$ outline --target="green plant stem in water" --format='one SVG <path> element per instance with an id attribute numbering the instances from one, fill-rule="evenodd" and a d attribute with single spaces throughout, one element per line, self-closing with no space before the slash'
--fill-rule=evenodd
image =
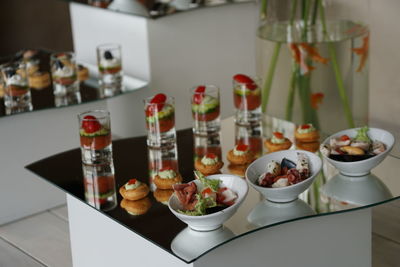
<path id="1" fill-rule="evenodd" d="M 331 59 L 332 66 L 334 71 L 339 93 L 343 106 L 345 114 L 349 127 L 354 128 L 355 126 L 353 117 L 348 98 L 345 90 L 341 73 L 340 69 L 337 63 L 336 54 L 336 52 L 333 43 L 328 39 L 328 49 Z M 322 0 L 316 0 L 320 3 L 319 4 L 320 15 L 322 23 L 323 33 L 327 38 L 328 36 L 328 35 L 326 23 L 325 18 L 325 14 L 322 3 Z"/>
<path id="2" fill-rule="evenodd" d="M 293 110 L 295 93 L 296 85 L 296 75 L 297 71 L 293 69 L 291 75 L 290 85 L 289 90 L 286 107 L 285 120 L 290 121 L 292 120 L 293 116 Z M 298 66 L 294 67 L 295 68 Z"/>
<path id="3" fill-rule="evenodd" d="M 267 12 L 268 0 L 262 0 L 261 4 L 261 8 L 260 17 L 261 19 L 265 19 L 267 16 Z"/>
<path id="4" fill-rule="evenodd" d="M 276 69 L 277 61 L 280 52 L 281 44 L 280 42 L 279 42 L 275 44 L 275 46 L 271 60 L 269 69 L 268 70 L 265 82 L 263 87 L 262 100 L 262 112 L 266 112 L 266 108 L 269 98 L 271 88 L 274 74 Z"/>

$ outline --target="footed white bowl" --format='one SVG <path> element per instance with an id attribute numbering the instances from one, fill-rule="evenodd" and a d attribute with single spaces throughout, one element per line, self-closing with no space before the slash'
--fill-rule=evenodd
<path id="1" fill-rule="evenodd" d="M 341 174 L 348 176 L 364 176 L 370 173 L 370 171 L 385 159 L 394 146 L 395 140 L 394 136 L 389 132 L 385 130 L 376 128 L 369 128 L 368 135 L 372 141 L 379 141 L 383 142 L 386 146 L 386 151 L 371 158 L 359 161 L 351 162 L 345 162 L 337 161 L 323 155 L 324 158 L 336 168 L 338 169 Z M 329 144 L 330 138 L 337 138 L 343 135 L 347 135 L 351 138 L 355 137 L 358 129 L 361 128 L 354 128 L 341 131 L 330 136 L 324 140 L 323 144 Z"/>
<path id="2" fill-rule="evenodd" d="M 248 183 L 270 201 L 275 202 L 290 202 L 296 200 L 300 194 L 306 190 L 312 183 L 320 171 L 322 166 L 322 160 L 315 154 L 307 151 L 299 150 L 285 150 L 283 151 L 273 152 L 262 157 L 253 162 L 248 168 L 245 175 Z M 261 174 L 265 173 L 267 164 L 273 160 L 280 163 L 284 157 L 294 162 L 297 162 L 297 153 L 305 153 L 308 159 L 311 176 L 303 181 L 299 183 L 285 187 L 277 188 L 269 188 L 260 186 L 255 183 Z"/>
<path id="3" fill-rule="evenodd" d="M 248 190 L 248 185 L 244 179 L 234 175 L 224 174 L 219 174 L 215 175 L 207 176 L 207 179 L 219 179 L 221 182 L 219 186 L 228 188 L 235 192 L 238 196 L 235 202 L 232 206 L 228 207 L 223 210 L 212 214 L 200 216 L 192 216 L 179 213 L 177 210 L 182 209 L 181 203 L 175 194 L 172 195 L 169 200 L 168 206 L 172 213 L 179 219 L 188 225 L 192 229 L 198 231 L 209 231 L 217 229 L 227 220 L 234 214 L 245 198 L 247 194 Z M 201 182 L 198 180 L 194 180 L 197 186 L 201 186 Z"/>

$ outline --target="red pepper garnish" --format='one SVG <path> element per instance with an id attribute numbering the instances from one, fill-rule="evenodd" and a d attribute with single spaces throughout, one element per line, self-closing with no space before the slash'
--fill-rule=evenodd
<path id="1" fill-rule="evenodd" d="M 253 90 L 257 88 L 257 84 L 249 77 L 247 75 L 241 74 L 236 74 L 233 78 L 237 83 L 246 84 L 246 86 L 249 90 Z"/>
<path id="2" fill-rule="evenodd" d="M 284 135 L 280 132 L 273 132 L 273 135 L 278 139 L 283 139 L 284 137 Z"/>
<path id="3" fill-rule="evenodd" d="M 340 141 L 346 141 L 350 140 L 350 137 L 346 135 L 342 135 L 340 138 Z"/>
<path id="4" fill-rule="evenodd" d="M 211 188 L 207 187 L 207 188 L 203 190 L 201 194 L 204 196 L 212 194 L 213 192 Z"/>
<path id="5" fill-rule="evenodd" d="M 84 117 L 82 123 L 82 127 L 86 133 L 93 133 L 98 131 L 101 129 L 101 125 L 95 116 L 88 115 Z"/>
<path id="6" fill-rule="evenodd" d="M 195 91 L 193 97 L 193 102 L 196 104 L 201 104 L 201 103 L 203 99 L 205 94 L 206 86 L 202 85 L 200 86 L 198 86 Z"/>
<path id="7" fill-rule="evenodd" d="M 128 181 L 128 185 L 134 184 L 138 181 L 135 179 L 131 179 Z"/>
<path id="8" fill-rule="evenodd" d="M 247 151 L 248 149 L 248 145 L 244 144 L 239 144 L 236 146 L 236 150 L 239 151 Z"/>
<path id="9" fill-rule="evenodd" d="M 207 158 L 215 159 L 216 157 L 217 156 L 213 153 L 207 153 L 206 155 L 206 159 Z"/>
<path id="10" fill-rule="evenodd" d="M 166 95 L 161 93 L 156 95 L 151 99 L 151 101 L 146 110 L 146 115 L 149 116 L 153 116 L 156 112 L 161 111 L 165 104 L 165 102 L 167 99 Z"/>
<path id="11" fill-rule="evenodd" d="M 302 129 L 308 129 L 312 127 L 308 124 L 304 124 L 299 127 Z"/>

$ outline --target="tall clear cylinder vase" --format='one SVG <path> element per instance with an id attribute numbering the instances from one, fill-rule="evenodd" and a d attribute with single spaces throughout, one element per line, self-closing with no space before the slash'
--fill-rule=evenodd
<path id="1" fill-rule="evenodd" d="M 370 33 L 368 25 L 369 15 L 369 0 L 259 0 L 259 23 L 257 31 L 257 75 L 262 78 L 262 108 L 264 113 L 273 116 L 295 122 L 300 124 L 311 123 L 320 130 L 328 134 L 347 128 L 368 124 L 368 89 L 369 41 Z"/>

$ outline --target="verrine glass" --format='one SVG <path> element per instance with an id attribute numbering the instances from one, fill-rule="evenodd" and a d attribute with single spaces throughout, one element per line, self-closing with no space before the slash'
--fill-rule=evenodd
<path id="1" fill-rule="evenodd" d="M 32 110 L 33 106 L 32 105 L 31 94 L 30 89 L 28 85 L 28 78 L 26 68 L 26 64 L 21 61 L 15 62 L 6 64 L 1 66 L 1 80 L 3 81 L 4 93 L 4 102 L 6 110 L 6 114 L 10 114 Z"/>
<path id="2" fill-rule="evenodd" d="M 88 164 L 97 164 L 108 163 L 112 161 L 112 149 L 111 134 L 110 115 L 108 111 L 104 110 L 94 110 L 85 112 L 78 115 L 79 123 L 80 142 L 81 146 L 82 159 L 83 163 Z"/>
<path id="3" fill-rule="evenodd" d="M 97 47 L 97 59 L 99 71 L 99 82 L 101 93 L 106 97 L 110 96 L 114 96 L 122 91 L 122 79 L 123 75 L 122 68 L 122 59 L 121 46 L 117 44 L 102 44 Z"/>
<path id="4" fill-rule="evenodd" d="M 200 135 L 206 135 L 220 131 L 220 108 L 219 87 L 212 85 L 201 85 L 195 87 L 191 89 L 191 104 L 192 114 L 194 122 L 193 127 L 193 133 Z"/>

